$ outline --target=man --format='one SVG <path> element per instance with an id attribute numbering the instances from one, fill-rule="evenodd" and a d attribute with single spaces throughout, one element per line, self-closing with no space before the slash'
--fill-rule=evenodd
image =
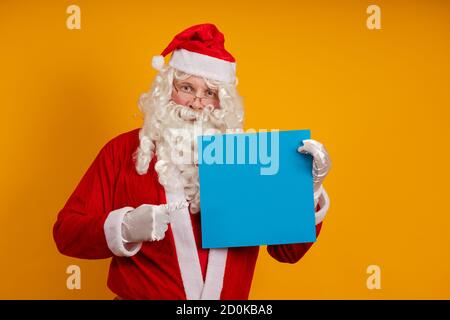
<path id="1" fill-rule="evenodd" d="M 243 126 L 243 110 L 241 99 L 236 90 L 235 61 L 232 55 L 225 50 L 223 34 L 211 23 L 191 27 L 178 34 L 160 56 L 154 57 L 152 65 L 160 71 L 149 93 L 142 95 L 139 105 L 145 117 L 143 127 L 120 135 L 104 146 L 59 214 L 54 227 L 54 238 L 60 252 L 69 256 L 88 259 L 112 258 L 107 286 L 122 299 L 247 299 L 258 254 L 259 247 L 242 247 L 223 249 L 205 249 L 201 248 L 199 178 L 196 158 L 190 163 L 174 162 L 174 155 L 195 154 L 195 139 L 178 139 L 177 130 L 193 133 L 198 127 L 223 132 L 229 129 L 239 131 Z M 324 147 L 314 140 L 304 140 L 299 152 L 312 154 L 316 211 L 316 233 L 320 233 L 321 223 L 328 208 L 329 200 L 321 185 L 331 165 Z M 308 250 L 313 243 L 268 246 L 269 255 L 282 262 L 296 263 Z M 173 52 L 168 66 L 164 65 L 163 56 Z"/>

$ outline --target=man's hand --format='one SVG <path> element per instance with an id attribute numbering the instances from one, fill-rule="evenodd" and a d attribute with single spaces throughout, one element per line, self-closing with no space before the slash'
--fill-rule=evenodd
<path id="1" fill-rule="evenodd" d="M 122 233 L 123 239 L 127 242 L 137 242 L 161 240 L 163 239 L 168 228 L 168 223 L 170 222 L 169 215 L 169 209 L 167 205 L 154 205 L 144 204 L 125 214 L 122 226 Z"/>
<path id="2" fill-rule="evenodd" d="M 329 157 L 328 153 L 323 145 L 317 141 L 310 139 L 306 139 L 302 141 L 304 145 L 298 148 L 298 152 L 305 154 L 309 154 L 313 156 L 313 166 L 312 170 L 314 185 L 314 192 L 317 193 L 321 186 L 331 167 L 331 161 Z"/>

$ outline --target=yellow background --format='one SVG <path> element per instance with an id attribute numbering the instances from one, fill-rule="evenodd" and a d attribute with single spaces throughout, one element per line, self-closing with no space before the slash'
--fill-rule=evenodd
<path id="1" fill-rule="evenodd" d="M 250 299 L 450 299 L 449 141 L 450 7 L 448 1 L 286 1 L 4 1 L 0 3 L 0 26 L 1 180 L 0 241 L 2 248 L 0 268 L 0 299 L 110 299 L 115 296 L 105 287 L 109 260 L 78 260 L 58 254 L 52 238 L 52 227 L 58 213 L 101 147 L 114 136 L 142 125 L 136 102 L 140 94 L 148 90 L 156 73 L 150 66 L 152 56 L 161 52 L 176 33 L 195 23 L 214 22 L 225 35 L 227 48 L 237 59 L 238 86 L 246 105 L 246 128 L 311 129 L 312 137 L 326 145 L 334 165 L 324 184 L 331 198 L 331 205 L 318 241 L 303 259 L 295 265 L 281 264 L 270 258 L 264 248 L 258 261 Z M 67 290 L 66 285 L 66 267 L 72 264 L 81 266 L 81 290 Z M 382 30 L 368 30 L 366 7 L 373 3 L 380 6 Z M 67 8 L 72 3 L 81 7 L 81 30 L 66 29 Z M 368 265 L 378 265 L 381 269 L 381 290 L 369 290 L 366 286 Z"/>

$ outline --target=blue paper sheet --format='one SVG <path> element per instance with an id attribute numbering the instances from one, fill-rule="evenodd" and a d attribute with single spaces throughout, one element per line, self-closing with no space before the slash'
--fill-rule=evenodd
<path id="1" fill-rule="evenodd" d="M 302 140 L 310 138 L 310 130 L 295 130 L 291 131 L 273 131 L 253 133 L 225 134 L 198 137 L 202 242 L 202 248 L 217 248 L 310 242 L 316 241 L 312 171 L 312 156 L 298 153 L 297 148 L 303 144 Z"/>

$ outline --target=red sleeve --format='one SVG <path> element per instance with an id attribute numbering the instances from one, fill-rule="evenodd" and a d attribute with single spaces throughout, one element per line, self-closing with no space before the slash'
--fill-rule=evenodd
<path id="1" fill-rule="evenodd" d="M 306 253 L 310 249 L 313 244 L 313 242 L 309 243 L 288 244 L 278 245 L 271 245 L 267 246 L 267 250 L 270 255 L 275 259 L 281 262 L 288 263 L 295 263 L 299 261 Z M 316 239 L 319 234 L 321 229 L 322 223 L 316 224 Z"/>
<path id="2" fill-rule="evenodd" d="M 98 259 L 111 257 L 113 254 L 108 248 L 104 232 L 104 223 L 110 211 L 112 211 L 112 199 L 116 168 L 113 161 L 113 156 L 111 141 L 101 149 L 101 150 L 82 178 L 74 191 L 59 214 L 53 228 L 53 236 L 59 251 L 63 254 L 73 257 L 85 259 Z"/>

